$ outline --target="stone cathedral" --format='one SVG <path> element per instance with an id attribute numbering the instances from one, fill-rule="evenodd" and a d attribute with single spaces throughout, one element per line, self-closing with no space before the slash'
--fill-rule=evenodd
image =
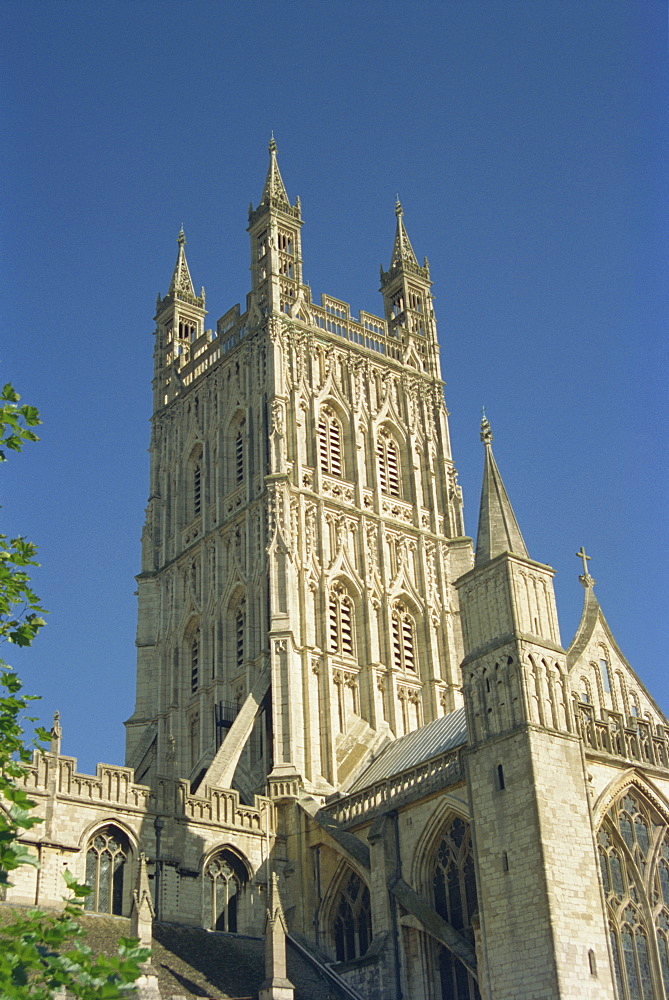
<path id="1" fill-rule="evenodd" d="M 316 304 L 302 274 L 301 205 L 288 197 L 272 140 L 265 188 L 249 215 L 251 287 L 243 307 L 235 305 L 207 330 L 204 292 L 195 293 L 181 232 L 169 292 L 157 299 L 149 492 L 138 581 L 137 706 L 127 722 L 126 766 L 99 765 L 95 776 L 78 773 L 76 759 L 63 754 L 57 719 L 49 752 L 35 757 L 27 781 L 44 819 L 26 838 L 41 867 L 22 869 L 7 899 L 15 905 L 59 906 L 66 867 L 91 887 L 87 910 L 119 925 L 140 908 L 156 941 L 180 941 L 184 962 L 216 944 L 215 973 L 201 986 L 154 958 L 153 996 L 238 997 L 223 980 L 245 948 L 260 947 L 257 984 L 250 975 L 244 996 L 266 1000 L 401 1000 L 662 1000 L 669 997 L 669 724 L 621 652 L 599 606 L 582 548 L 583 616 L 571 644 L 562 645 L 550 567 L 529 554 L 493 455 L 490 423 L 481 423 L 483 478 L 476 545 L 465 535 L 461 493 L 452 459 L 428 264 L 416 258 L 398 202 L 390 266 L 381 272 L 382 315 L 352 315 L 348 304 L 324 294 Z"/>

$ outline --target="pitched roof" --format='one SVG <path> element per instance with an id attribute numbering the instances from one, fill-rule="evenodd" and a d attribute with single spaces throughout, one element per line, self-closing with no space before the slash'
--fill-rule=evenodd
<path id="1" fill-rule="evenodd" d="M 467 742 L 467 732 L 464 707 L 462 707 L 388 744 L 361 774 L 356 779 L 352 786 L 346 790 L 346 795 L 385 780 L 395 775 Z"/>

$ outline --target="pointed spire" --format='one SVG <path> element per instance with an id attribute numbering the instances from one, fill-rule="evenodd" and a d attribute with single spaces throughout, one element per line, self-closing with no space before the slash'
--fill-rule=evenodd
<path id="1" fill-rule="evenodd" d="M 272 132 L 269 147 L 270 160 L 266 179 L 259 206 L 267 206 L 274 205 L 278 207 L 289 207 L 290 203 L 288 197 L 280 172 L 277 159 L 277 146 Z"/>
<path id="2" fill-rule="evenodd" d="M 510 552 L 525 558 L 529 558 L 527 550 L 492 452 L 492 434 L 490 425 L 484 410 L 481 425 L 481 439 L 485 447 L 485 461 L 476 550 L 475 565 L 480 566 L 490 561 L 503 552 Z"/>
<path id="3" fill-rule="evenodd" d="M 391 270 L 397 266 L 407 263 L 418 267 L 418 262 L 407 233 L 403 220 L 403 210 L 398 195 L 395 207 L 395 213 L 397 220 L 395 237 L 391 262 L 390 266 Z"/>
<path id="4" fill-rule="evenodd" d="M 186 241 L 183 226 L 178 235 L 177 240 L 179 248 L 177 259 L 169 289 L 168 294 L 172 295 L 175 293 L 184 293 L 195 298 L 194 288 L 188 266 L 185 253 L 185 247 Z"/>
<path id="5" fill-rule="evenodd" d="M 382 290 L 399 277 L 404 277 L 408 274 L 421 278 L 430 284 L 430 278 L 429 267 L 426 258 L 422 267 L 418 263 L 417 259 L 403 221 L 403 209 L 398 195 L 395 206 L 396 229 L 391 261 L 387 272 L 381 267 L 381 282 Z"/>

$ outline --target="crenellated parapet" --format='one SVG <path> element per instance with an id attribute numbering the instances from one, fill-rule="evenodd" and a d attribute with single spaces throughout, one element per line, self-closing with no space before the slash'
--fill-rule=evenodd
<path id="1" fill-rule="evenodd" d="M 577 731 L 583 742 L 588 758 L 591 754 L 620 758 L 630 763 L 665 769 L 669 768 L 669 731 L 667 727 L 655 724 L 644 719 L 631 719 L 617 712 L 607 711 L 599 717 L 594 706 L 584 702 L 576 701 L 574 709 Z"/>
<path id="2" fill-rule="evenodd" d="M 167 815 L 194 821 L 198 824 L 211 824 L 241 831 L 264 833 L 267 827 L 268 812 L 272 809 L 271 801 L 263 796 L 255 796 L 253 805 L 242 804 L 238 790 L 204 787 L 201 794 L 191 793 L 189 782 L 159 775 L 152 786 L 135 783 L 133 768 L 98 764 L 95 776 L 78 772 L 76 758 L 48 753 L 35 752 L 32 764 L 26 767 L 24 786 L 39 803 L 42 798 L 55 797 L 75 803 L 100 806 L 110 810 L 131 811 L 152 816 Z"/>

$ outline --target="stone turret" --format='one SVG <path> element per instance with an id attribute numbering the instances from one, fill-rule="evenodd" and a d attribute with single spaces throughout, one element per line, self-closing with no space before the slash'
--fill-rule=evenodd
<path id="1" fill-rule="evenodd" d="M 484 416 L 480 435 L 486 449 L 475 567 L 458 580 L 465 652 L 462 671 L 469 740 L 465 763 L 476 852 L 476 867 L 482 936 L 487 946 L 481 993 L 493 1000 L 612 1000 L 604 910 L 598 878 L 583 758 L 571 711 L 565 654 L 560 644 L 551 568 L 530 558 L 492 453 L 490 424 Z"/>
<path id="2" fill-rule="evenodd" d="M 294 206 L 290 203 L 278 164 L 276 143 L 272 135 L 269 147 L 270 162 L 260 201 L 256 209 L 250 206 L 248 231 L 251 238 L 251 266 L 252 288 L 248 307 L 255 305 L 261 318 L 274 311 L 291 314 L 297 305 L 300 298 L 308 293 L 302 282 L 301 228 L 302 224 L 300 202 L 298 197 Z"/>
<path id="3" fill-rule="evenodd" d="M 404 348 L 404 356 L 413 366 L 434 375 L 439 375 L 438 345 L 432 301 L 429 265 L 425 257 L 423 266 L 419 265 L 404 224 L 402 205 L 398 199 L 395 206 L 396 230 L 390 266 L 386 273 L 381 266 L 381 289 L 384 299 L 386 320 L 391 334 Z"/>

